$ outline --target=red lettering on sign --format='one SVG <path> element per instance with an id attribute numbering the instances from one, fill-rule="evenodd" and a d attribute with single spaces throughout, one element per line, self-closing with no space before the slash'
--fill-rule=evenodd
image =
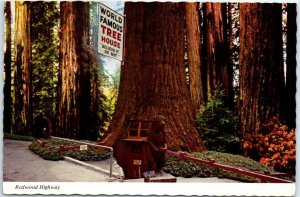
<path id="1" fill-rule="evenodd" d="M 102 30 L 102 34 L 105 34 L 105 29 L 107 28 L 103 25 L 101 25 Z"/>
<path id="2" fill-rule="evenodd" d="M 119 40 L 117 41 L 121 41 L 121 33 L 118 33 L 118 32 L 111 29 L 103 25 L 101 25 L 102 34 L 106 35 L 110 37 Z"/>
<path id="3" fill-rule="evenodd" d="M 113 31 L 113 38 L 116 39 L 118 38 L 116 37 L 117 33 L 116 31 Z"/>
<path id="4" fill-rule="evenodd" d="M 116 41 L 114 41 L 114 40 L 104 36 L 102 36 L 101 39 L 101 41 L 106 43 L 114 47 L 116 47 L 120 49 L 120 43 Z"/>
<path id="5" fill-rule="evenodd" d="M 107 28 L 107 35 L 110 37 L 112 37 L 112 32 L 110 28 Z"/>
<path id="6" fill-rule="evenodd" d="M 121 33 L 118 33 L 117 36 L 117 40 L 121 41 Z"/>

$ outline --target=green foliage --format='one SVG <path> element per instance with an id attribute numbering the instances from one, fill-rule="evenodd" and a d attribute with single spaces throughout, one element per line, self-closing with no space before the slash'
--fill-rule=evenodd
<path id="1" fill-rule="evenodd" d="M 90 63 L 89 65 L 91 73 L 90 84 L 91 82 L 92 98 L 91 97 L 90 119 L 91 127 L 90 127 L 93 131 L 94 136 L 90 136 L 92 140 L 97 140 L 98 137 L 106 130 L 108 122 L 110 121 L 110 107 L 108 103 L 109 98 L 108 100 L 106 93 L 105 95 L 105 90 L 107 85 L 108 77 L 103 66 L 104 65 L 104 61 L 97 54 L 96 56 L 94 51 L 89 51 L 89 60 L 93 59 Z"/>
<path id="2" fill-rule="evenodd" d="M 33 152 L 41 157 L 46 160 L 51 160 L 55 161 L 64 159 L 63 158 L 63 155 L 60 153 L 59 148 L 60 147 L 49 146 L 51 147 L 41 147 L 37 141 L 33 141 L 32 144 L 29 145 L 29 149 Z"/>
<path id="3" fill-rule="evenodd" d="M 65 152 L 64 155 L 70 157 L 74 158 L 78 160 L 85 161 L 97 161 L 104 160 L 109 158 L 109 151 L 105 151 L 100 154 L 96 149 L 91 149 L 87 151 L 74 150 L 70 150 Z"/>
<path id="4" fill-rule="evenodd" d="M 6 133 L 4 131 L 4 137 L 3 135 L 4 139 L 20 140 L 23 141 L 33 141 L 36 139 L 30 136 L 25 136 L 12 134 Z"/>
<path id="5" fill-rule="evenodd" d="M 190 161 L 180 161 L 179 159 L 172 156 L 168 156 L 167 161 L 163 169 L 166 172 L 171 174 L 175 176 L 190 177 L 214 177 L 227 178 L 236 180 L 244 182 L 260 182 L 260 180 L 255 178 L 244 175 L 242 175 L 224 170 L 220 169 L 213 168 L 209 168 L 207 164 L 202 164 Z M 267 172 L 274 173 L 275 171 L 271 168 L 267 166 L 248 158 L 239 155 L 235 155 L 226 153 L 222 153 L 213 151 L 205 151 L 200 153 L 198 152 L 191 153 L 189 156 L 196 157 L 196 158 L 208 160 L 209 159 L 214 159 L 216 163 L 237 167 L 244 168 L 252 171 L 263 172 L 261 173 Z"/>
<path id="6" fill-rule="evenodd" d="M 240 147 L 240 140 L 238 136 L 237 128 L 238 122 L 237 124 L 237 119 L 233 112 L 224 106 L 224 102 L 222 99 L 224 95 L 222 90 L 216 90 L 208 101 L 206 105 L 202 107 L 196 116 L 196 125 L 200 135 L 205 145 L 209 150 L 213 150 L 221 152 L 239 153 Z"/>
<path id="7" fill-rule="evenodd" d="M 58 76 L 58 59 L 59 37 L 58 32 L 59 10 L 59 4 L 56 2 L 35 1 L 30 3 L 32 13 L 30 34 L 32 45 L 32 87 L 33 125 L 34 130 L 33 131 L 34 136 L 41 137 L 45 135 L 46 129 L 51 129 L 48 127 L 52 124 L 56 111 L 56 103 Z"/>
<path id="8" fill-rule="evenodd" d="M 295 175 L 296 165 L 296 139 L 295 134 L 297 133 L 293 129 L 289 131 L 287 126 L 280 123 L 276 117 L 273 117 L 264 124 L 260 130 L 260 134 L 254 135 L 246 134 L 244 137 L 243 150 L 243 154 L 264 164 L 270 166 L 272 166 L 275 170 Z"/>
<path id="9" fill-rule="evenodd" d="M 61 145 L 70 146 L 75 145 L 79 145 L 79 144 L 71 142 L 63 141 L 64 140 L 50 139 L 45 142 L 47 142 L 47 146 L 45 147 L 41 147 L 39 143 L 37 141 L 33 141 L 29 148 L 31 151 L 37 154 L 43 158 L 47 160 L 59 160 L 63 159 L 63 156 L 66 156 L 71 157 L 78 160 L 85 161 L 95 161 L 104 160 L 109 158 L 109 151 L 103 151 L 101 152 L 97 151 L 95 147 L 88 147 L 88 151 L 81 151 L 78 149 L 71 150 L 63 152 L 59 152 L 59 148 Z"/>
<path id="10" fill-rule="evenodd" d="M 164 171 L 173 175 L 177 177 L 179 177 L 177 176 L 189 178 L 192 177 L 212 177 L 217 176 L 215 170 L 213 169 L 209 169 L 206 165 L 202 164 L 198 164 L 194 162 L 188 161 L 181 161 L 177 158 L 172 156 L 168 156 L 167 159 L 167 161 L 164 167 L 163 168 Z"/>
<path id="11" fill-rule="evenodd" d="M 116 70 L 113 74 L 109 74 L 107 71 L 107 75 L 109 76 L 109 80 L 107 82 L 106 87 L 104 92 L 107 96 L 106 105 L 108 108 L 108 113 L 111 119 L 113 113 L 115 109 L 115 105 L 117 101 L 119 87 L 120 81 L 120 67 L 116 69 Z"/>

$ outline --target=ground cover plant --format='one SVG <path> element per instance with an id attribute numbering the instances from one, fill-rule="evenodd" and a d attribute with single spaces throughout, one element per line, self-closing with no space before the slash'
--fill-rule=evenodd
<path id="1" fill-rule="evenodd" d="M 3 138 L 6 139 L 18 140 L 25 141 L 34 141 L 35 139 L 35 138 L 31 136 L 26 136 L 13 134 L 5 133 L 4 131 L 4 134 Z"/>
<path id="2" fill-rule="evenodd" d="M 175 176 L 190 177 L 212 177 L 227 178 L 244 182 L 260 182 L 260 180 L 252 177 L 235 173 L 220 169 L 213 168 L 209 168 L 207 164 L 202 164 L 190 161 L 181 161 L 177 158 L 172 156 L 168 156 L 167 161 L 164 167 L 164 171 L 171 174 Z M 216 163 L 247 169 L 253 171 L 264 173 L 265 172 L 276 173 L 272 168 L 253 160 L 239 155 L 235 155 L 226 153 L 222 153 L 214 151 L 205 151 L 201 152 L 195 152 L 188 155 L 198 158 L 207 160 L 210 159 L 214 159 Z"/>
<path id="3" fill-rule="evenodd" d="M 80 144 L 72 142 L 68 142 L 63 140 L 53 139 L 49 139 L 44 141 L 47 142 L 47 146 L 43 147 L 36 141 L 33 141 L 31 145 L 30 143 L 29 149 L 33 152 L 40 156 L 44 159 L 49 160 L 62 160 L 64 156 L 72 157 L 72 158 L 83 161 L 95 161 L 107 159 L 109 158 L 109 151 L 97 151 L 95 147 L 88 147 L 88 150 L 81 151 L 78 149 L 69 150 L 69 151 L 60 152 L 59 148 L 61 145 L 70 146 L 76 145 L 80 145 Z"/>

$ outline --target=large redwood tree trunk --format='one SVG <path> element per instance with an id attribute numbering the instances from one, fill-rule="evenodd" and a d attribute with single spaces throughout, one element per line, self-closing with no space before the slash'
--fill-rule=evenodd
<path id="1" fill-rule="evenodd" d="M 286 119 L 287 123 L 291 128 L 295 128 L 296 124 L 296 70 L 296 48 L 297 38 L 296 34 L 297 30 L 296 15 L 297 15 L 296 8 L 296 4 L 292 3 L 289 3 L 288 6 L 287 28 L 287 59 L 286 80 L 286 92 L 287 90 L 286 99 L 286 105 L 287 103 L 286 112 Z"/>
<path id="2" fill-rule="evenodd" d="M 269 118 L 274 115 L 281 116 L 282 99 L 284 86 L 284 78 L 282 54 L 281 4 L 241 3 L 240 6 L 240 58 L 239 79 L 240 83 L 239 106 L 239 114 L 242 133 L 247 132 L 256 134 L 262 124 Z"/>
<path id="3" fill-rule="evenodd" d="M 186 31 L 187 53 L 188 62 L 189 78 L 189 91 L 192 103 L 193 112 L 197 112 L 204 103 L 203 89 L 202 82 L 202 67 L 201 44 L 201 37 L 199 17 L 199 3 L 185 3 L 185 21 Z"/>
<path id="4" fill-rule="evenodd" d="M 228 106 L 232 106 L 233 100 L 233 73 L 232 64 L 228 64 L 229 50 L 227 32 L 227 14 L 226 3 L 205 3 L 205 9 L 204 13 L 205 21 L 204 21 L 206 29 L 205 30 L 205 48 L 204 48 L 206 56 L 206 77 L 207 97 L 210 98 L 211 94 L 218 87 L 224 91 L 225 95 L 225 104 Z"/>
<path id="5" fill-rule="evenodd" d="M 116 145 L 120 139 L 126 136 L 126 130 L 130 119 L 136 119 L 151 120 L 157 115 L 161 115 L 165 116 L 167 141 L 168 149 L 174 150 L 201 151 L 204 147 L 194 124 L 192 109 L 185 78 L 184 55 L 183 9 L 182 4 L 176 3 L 139 3 L 125 2 L 126 26 L 126 50 L 125 63 L 121 68 L 121 78 L 119 95 L 115 113 L 109 129 L 110 133 L 104 141 L 108 145 Z"/>
<path id="6" fill-rule="evenodd" d="M 14 85 L 15 96 L 14 109 L 14 127 L 13 129 L 15 134 L 26 135 L 32 135 L 32 106 L 31 99 L 32 95 L 31 80 L 31 67 L 30 63 L 31 57 L 31 51 L 30 28 L 30 13 L 29 2 L 17 1 L 15 3 L 15 20 L 14 31 L 15 37 L 14 41 L 15 47 L 15 62 Z"/>
<path id="7" fill-rule="evenodd" d="M 60 58 L 59 62 L 58 101 L 58 128 L 57 135 L 72 138 L 85 139 L 89 139 L 89 115 L 91 102 L 90 87 L 90 74 L 89 65 L 87 65 L 84 56 L 84 47 L 88 47 L 89 29 L 89 2 L 77 2 L 61 2 L 60 6 L 61 18 L 61 35 L 60 40 L 61 40 L 59 52 Z"/>

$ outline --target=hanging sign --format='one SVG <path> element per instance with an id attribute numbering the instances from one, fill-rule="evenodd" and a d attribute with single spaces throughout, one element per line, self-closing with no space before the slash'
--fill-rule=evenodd
<path id="1" fill-rule="evenodd" d="M 120 14 L 101 3 L 99 3 L 99 22 L 98 47 L 98 51 L 99 53 L 116 59 L 122 61 L 123 53 L 123 43 L 124 21 L 124 16 Z"/>

